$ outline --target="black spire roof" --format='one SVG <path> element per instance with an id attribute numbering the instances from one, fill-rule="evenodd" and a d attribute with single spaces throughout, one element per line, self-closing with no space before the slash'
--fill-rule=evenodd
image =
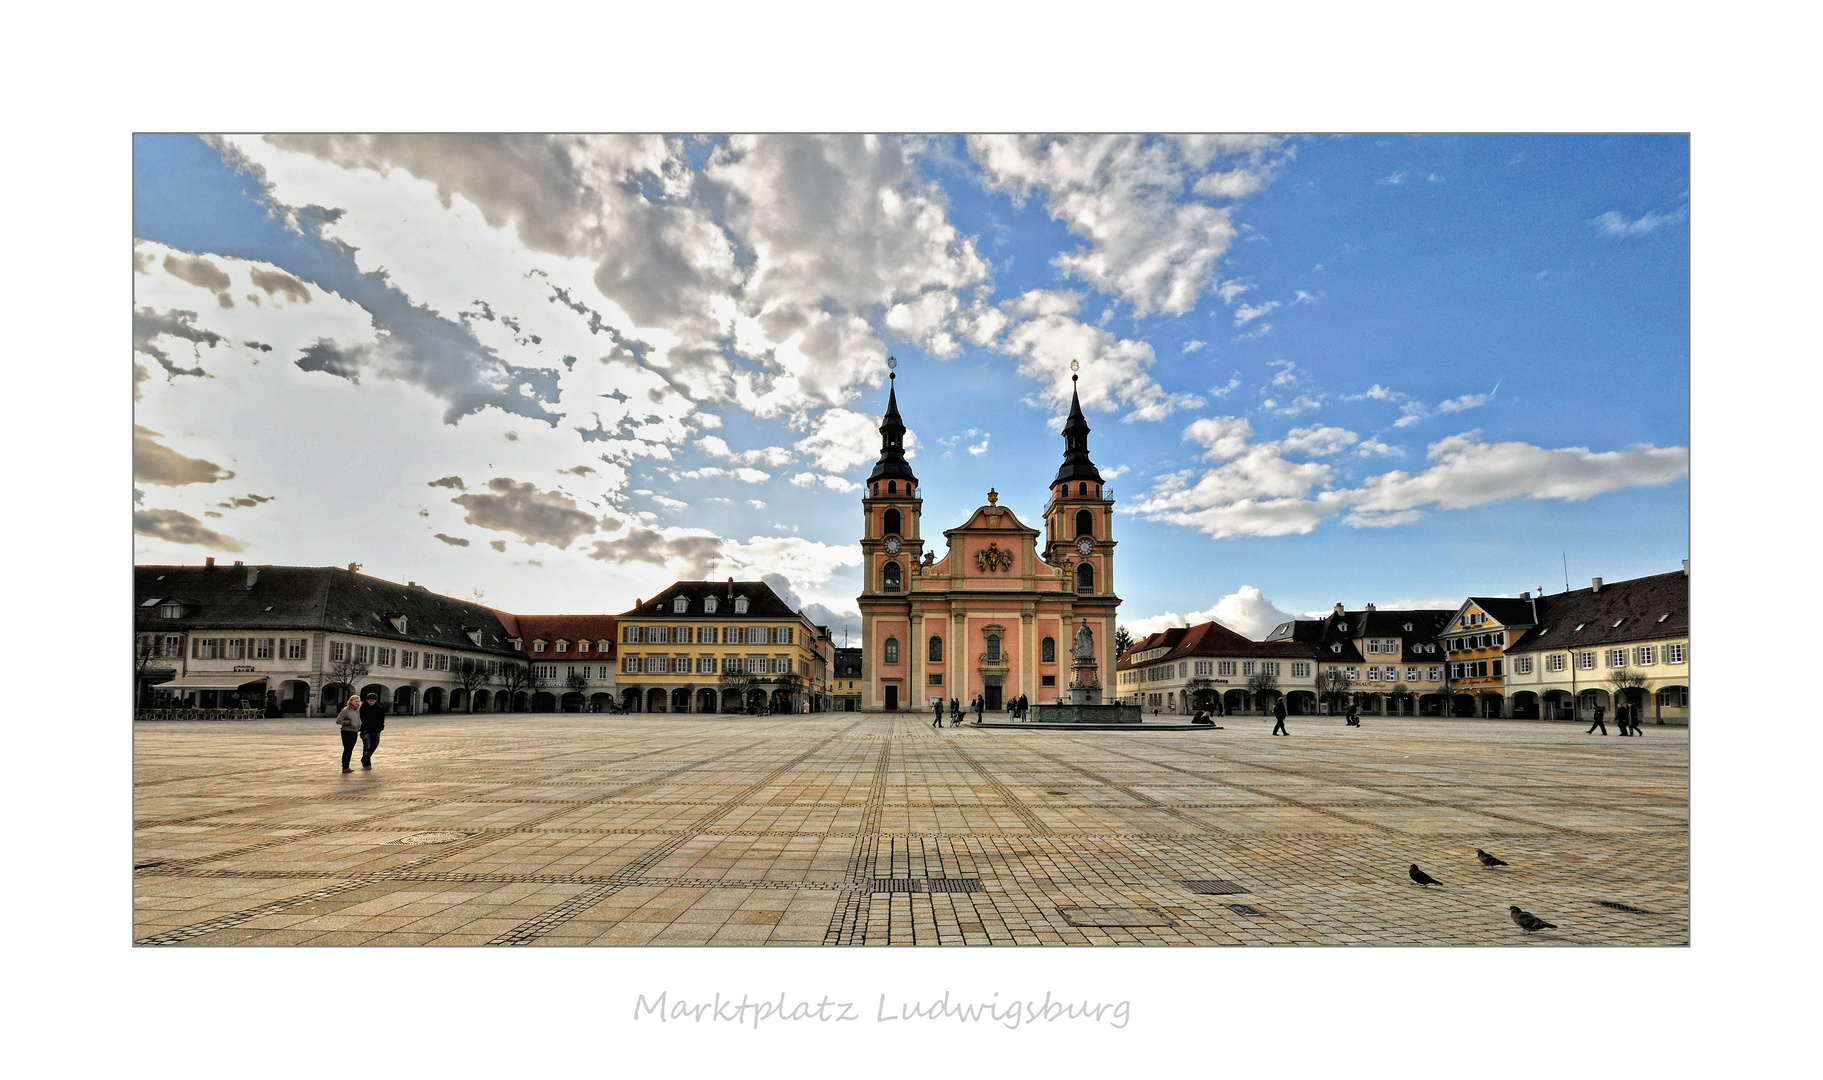
<path id="1" fill-rule="evenodd" d="M 906 430 L 897 407 L 895 390 L 890 389 L 897 373 L 889 374 L 889 402 L 880 429 L 882 437 L 882 449 L 881 454 L 868 479 L 869 483 L 884 479 L 899 479 L 915 483 L 917 479 L 905 457 L 903 439 Z"/>
<path id="2" fill-rule="evenodd" d="M 1090 481 L 1100 484 L 1103 478 L 1089 456 L 1088 447 L 1088 436 L 1090 428 L 1081 409 L 1079 399 L 1074 385 L 1077 377 L 1072 375 L 1072 400 L 1070 414 L 1062 432 L 1065 442 L 1065 453 L 1063 463 L 1052 482 L 1053 485 L 1074 481 Z"/>

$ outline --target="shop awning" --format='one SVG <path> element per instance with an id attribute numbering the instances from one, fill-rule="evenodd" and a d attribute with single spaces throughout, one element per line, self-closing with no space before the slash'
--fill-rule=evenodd
<path id="1" fill-rule="evenodd" d="M 164 691 L 169 690 L 236 690 L 265 683 L 266 676 L 258 676 L 250 679 L 240 680 L 236 674 L 229 674 L 202 674 L 192 675 L 153 685 L 153 689 Z"/>

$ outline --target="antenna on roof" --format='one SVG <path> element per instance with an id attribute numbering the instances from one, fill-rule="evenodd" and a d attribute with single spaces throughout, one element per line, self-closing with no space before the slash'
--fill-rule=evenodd
<path id="1" fill-rule="evenodd" d="M 1569 584 L 1569 577 L 1567 569 L 1567 552 L 1563 552 L 1563 561 L 1565 581 L 1565 586 L 1564 591 L 1568 592 L 1570 587 Z"/>
<path id="2" fill-rule="evenodd" d="M 719 561 L 719 556 L 710 556 L 706 564 L 705 580 L 712 580 L 715 575 Z"/>

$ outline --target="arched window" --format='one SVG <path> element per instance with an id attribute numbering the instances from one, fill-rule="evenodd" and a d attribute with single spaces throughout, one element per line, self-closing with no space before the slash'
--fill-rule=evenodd
<path id="1" fill-rule="evenodd" d="M 1046 636 L 1041 643 L 1041 663 L 1056 663 L 1056 642 L 1054 638 Z"/>
<path id="2" fill-rule="evenodd" d="M 896 494 L 896 480 L 888 480 L 888 494 Z"/>
<path id="3" fill-rule="evenodd" d="M 902 587 L 902 572 L 900 564 L 895 561 L 888 561 L 883 565 L 882 582 L 884 591 L 900 591 Z"/>
<path id="4" fill-rule="evenodd" d="M 986 649 L 984 659 L 991 662 L 995 662 L 1001 660 L 1001 636 L 997 633 L 988 633 L 985 638 Z"/>
<path id="5" fill-rule="evenodd" d="M 883 517 L 883 535 L 902 535 L 902 519 L 901 512 L 896 508 L 888 508 Z"/>
<path id="6" fill-rule="evenodd" d="M 943 642 L 941 636 L 931 636 L 928 643 L 928 660 L 933 663 L 943 662 Z"/>
<path id="7" fill-rule="evenodd" d="M 1086 594 L 1094 592 L 1094 567 L 1088 563 L 1078 565 L 1077 572 L 1077 592 Z"/>
<path id="8" fill-rule="evenodd" d="M 1087 497 L 1087 487 L 1086 482 L 1079 482 L 1079 497 Z"/>
<path id="9" fill-rule="evenodd" d="M 883 651 L 885 664 L 894 665 L 899 663 L 899 644 L 896 638 L 890 637 L 884 643 Z"/>
<path id="10" fill-rule="evenodd" d="M 1087 510 L 1081 510 L 1076 515 L 1075 521 L 1076 529 L 1076 536 L 1093 536 L 1093 514 Z"/>

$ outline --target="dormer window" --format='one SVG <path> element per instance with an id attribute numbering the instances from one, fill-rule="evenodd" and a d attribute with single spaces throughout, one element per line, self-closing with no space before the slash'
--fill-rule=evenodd
<path id="1" fill-rule="evenodd" d="M 585 640 L 577 642 L 577 651 L 580 653 L 585 653 L 589 652 L 589 642 Z"/>
<path id="2" fill-rule="evenodd" d="M 611 642 L 607 639 L 602 639 L 597 642 L 597 652 L 604 653 L 611 650 Z"/>
<path id="3" fill-rule="evenodd" d="M 1414 624 L 1408 622 L 1403 624 L 1403 629 L 1407 632 L 1412 632 L 1414 629 Z"/>
<path id="4" fill-rule="evenodd" d="M 166 603 L 159 606 L 159 614 L 161 618 L 170 619 L 182 618 L 183 608 L 181 604 L 171 603 Z"/>
<path id="5" fill-rule="evenodd" d="M 673 613 L 685 613 L 688 609 L 688 598 L 680 596 L 673 600 Z"/>
<path id="6" fill-rule="evenodd" d="M 555 651 L 560 654 L 568 652 L 568 644 L 567 640 L 560 640 L 556 642 L 556 647 Z"/>
<path id="7" fill-rule="evenodd" d="M 515 637 L 508 639 L 514 651 L 523 652 L 523 639 Z"/>
<path id="8" fill-rule="evenodd" d="M 1341 643 L 1332 643 L 1331 648 L 1333 653 L 1339 654 L 1342 650 Z"/>
<path id="9" fill-rule="evenodd" d="M 734 602 L 734 614 L 744 614 L 748 613 L 749 607 L 749 600 L 745 597 L 737 597 Z"/>
<path id="10" fill-rule="evenodd" d="M 704 614 L 715 614 L 718 607 L 718 602 L 716 598 L 712 596 L 704 599 L 703 604 Z"/>
<path id="11" fill-rule="evenodd" d="M 533 653 L 543 653 L 546 649 L 546 642 L 542 640 L 536 640 L 533 644 Z"/>

